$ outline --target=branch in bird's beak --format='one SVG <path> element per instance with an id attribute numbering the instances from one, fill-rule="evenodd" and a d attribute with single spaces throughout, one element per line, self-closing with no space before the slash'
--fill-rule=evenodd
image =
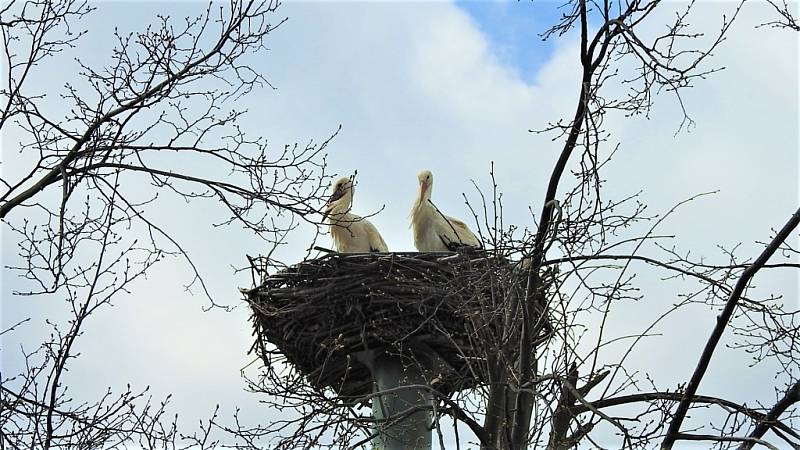
<path id="1" fill-rule="evenodd" d="M 343 197 L 345 193 L 345 189 L 337 189 L 329 198 L 327 204 L 328 205 L 330 205 L 337 200 Z"/>
<path id="2" fill-rule="evenodd" d="M 336 201 L 341 198 L 345 195 L 345 190 L 340 188 L 335 191 L 329 198 L 326 204 L 325 209 L 322 215 L 322 221 L 326 220 L 329 215 L 332 208 L 332 204 Z"/>

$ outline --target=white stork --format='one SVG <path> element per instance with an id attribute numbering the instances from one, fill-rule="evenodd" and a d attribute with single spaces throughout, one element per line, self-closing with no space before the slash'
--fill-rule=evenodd
<path id="1" fill-rule="evenodd" d="M 415 247 L 422 252 L 453 251 L 460 247 L 466 247 L 481 248 L 481 242 L 463 221 L 445 215 L 438 210 L 430 200 L 433 181 L 432 172 L 425 170 L 418 174 L 419 186 L 419 193 L 411 212 L 411 226 L 413 231 Z"/>
<path id="2" fill-rule="evenodd" d="M 323 217 L 330 225 L 330 231 L 337 251 L 341 253 L 382 252 L 388 252 L 388 247 L 374 225 L 367 220 L 350 212 L 353 198 L 353 181 L 347 177 L 342 177 L 334 184 L 332 193 L 327 203 Z"/>

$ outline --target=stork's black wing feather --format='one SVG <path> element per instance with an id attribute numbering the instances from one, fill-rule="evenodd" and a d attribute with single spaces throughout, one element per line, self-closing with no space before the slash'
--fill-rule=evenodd
<path id="1" fill-rule="evenodd" d="M 442 241 L 446 248 L 450 251 L 457 251 L 465 249 L 480 249 L 483 247 L 479 246 L 478 247 L 469 245 L 461 242 L 452 241 L 448 239 L 443 235 L 439 235 L 440 240 Z"/>

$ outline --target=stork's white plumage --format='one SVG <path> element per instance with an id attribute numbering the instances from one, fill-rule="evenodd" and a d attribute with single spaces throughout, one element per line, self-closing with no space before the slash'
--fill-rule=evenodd
<path id="1" fill-rule="evenodd" d="M 419 185 L 419 193 L 411 213 L 411 225 L 414 237 L 414 242 L 417 249 L 422 252 L 453 251 L 460 247 L 465 247 L 481 248 L 481 242 L 463 221 L 442 214 L 430 201 L 433 181 L 432 172 L 425 170 L 418 175 Z"/>
<path id="2" fill-rule="evenodd" d="M 330 231 L 337 251 L 341 253 L 382 252 L 388 252 L 388 248 L 380 234 L 371 222 L 350 212 L 353 199 L 353 181 L 347 177 L 341 177 L 333 186 L 333 192 L 326 206 L 324 217 L 330 225 Z"/>

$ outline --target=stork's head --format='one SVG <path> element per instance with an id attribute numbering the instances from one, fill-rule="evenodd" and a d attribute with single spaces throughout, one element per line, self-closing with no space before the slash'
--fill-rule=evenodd
<path id="1" fill-rule="evenodd" d="M 352 180 L 348 177 L 340 177 L 334 184 L 332 188 L 332 193 L 328 201 L 328 205 L 340 199 L 349 193 L 352 193 Z"/>
<path id="2" fill-rule="evenodd" d="M 323 218 L 334 212 L 346 212 L 349 208 L 351 204 L 353 195 L 353 183 L 351 177 L 341 177 L 332 185 L 332 192 L 327 202 Z"/>
<path id="3" fill-rule="evenodd" d="M 433 179 L 432 174 L 429 170 L 422 170 L 418 175 L 418 179 L 420 187 L 420 200 L 430 197 Z"/>

